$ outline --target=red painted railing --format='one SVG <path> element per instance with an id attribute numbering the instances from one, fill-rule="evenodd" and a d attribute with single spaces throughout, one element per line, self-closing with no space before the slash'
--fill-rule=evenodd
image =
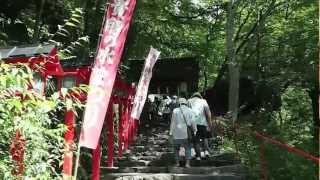
<path id="1" fill-rule="evenodd" d="M 65 125 L 67 126 L 67 130 L 64 135 L 65 143 L 64 148 L 65 146 L 64 153 L 64 157 L 63 170 L 64 178 L 66 178 L 66 179 L 72 176 L 73 154 L 73 150 L 74 142 L 75 130 L 74 126 L 75 116 L 74 112 L 71 110 L 67 110 L 65 113 Z"/>
<path id="2" fill-rule="evenodd" d="M 115 150 L 114 145 L 114 122 L 115 110 L 113 107 L 114 104 L 118 104 L 119 121 L 118 132 L 118 145 L 119 143 L 118 152 L 118 156 L 121 157 L 124 150 L 127 149 L 132 142 L 137 132 L 137 121 L 130 118 L 131 111 L 133 102 L 133 98 L 135 93 L 135 87 L 127 84 L 121 81 L 116 81 L 114 86 L 114 90 L 117 91 L 124 92 L 126 95 L 119 96 L 115 93 L 112 95 L 109 106 L 106 118 L 107 142 L 107 167 L 112 168 L 114 164 L 114 154 Z M 100 164 L 101 152 L 97 150 L 93 150 L 92 169 L 92 175 L 91 180 L 100 180 Z M 97 149 L 101 149 L 101 145 L 99 142 Z"/>
<path id="3" fill-rule="evenodd" d="M 113 124 L 114 116 L 113 104 L 119 104 L 119 125 L 118 129 L 119 145 L 118 156 L 121 157 L 124 150 L 128 148 L 130 143 L 132 143 L 137 130 L 138 121 L 131 119 L 130 117 L 135 91 L 135 87 L 118 79 L 116 80 L 113 88 L 114 92 L 112 95 L 106 118 L 107 134 L 107 156 L 108 154 L 107 163 L 107 167 L 113 167 L 114 155 L 114 128 Z M 31 68 L 40 74 L 43 82 L 42 93 L 43 96 L 48 76 L 55 76 L 57 79 L 57 87 L 59 91 L 62 87 L 63 78 L 67 76 L 72 76 L 75 80 L 75 85 L 79 87 L 79 84 L 88 84 L 89 82 L 91 71 L 91 66 L 87 66 L 62 69 L 57 53 L 57 49 L 55 48 L 47 55 L 42 55 L 31 57 L 21 57 L 9 58 L 7 63 L 28 63 Z M 75 121 L 75 115 L 72 109 L 65 111 L 65 123 L 67 127 L 64 138 L 65 138 L 65 147 L 63 167 L 63 179 L 69 179 L 72 177 L 73 159 L 73 149 L 75 134 L 75 129 L 74 125 Z M 92 169 L 92 179 L 96 180 L 100 179 L 100 169 L 101 147 L 102 142 L 99 142 L 97 149 L 93 150 Z M 78 94 L 71 91 L 67 96 L 83 102 L 86 100 L 86 94 L 82 93 Z M 118 92 L 121 92 L 119 96 Z M 23 168 L 21 168 L 23 172 Z"/>
<path id="4" fill-rule="evenodd" d="M 118 104 L 119 118 L 118 137 L 119 145 L 118 152 L 118 156 L 121 157 L 124 150 L 127 149 L 132 142 L 137 132 L 137 127 L 138 121 L 130 118 L 134 95 L 135 95 L 135 87 L 125 83 L 119 80 L 117 80 L 114 86 L 115 92 L 120 92 L 125 93 L 120 96 L 113 92 L 110 102 L 106 117 L 107 143 L 107 167 L 113 167 L 114 163 L 114 120 L 115 110 L 113 107 L 114 104 Z M 73 111 L 67 111 L 65 115 L 65 122 L 68 127 L 65 137 L 66 145 L 66 151 L 65 151 L 63 168 L 64 172 L 64 178 L 71 177 L 72 173 L 72 151 L 70 147 L 74 142 L 74 116 Z M 100 180 L 101 148 L 101 144 L 105 142 L 100 141 L 97 149 L 92 151 L 92 174 L 91 179 L 96 180 Z"/>
<path id="5" fill-rule="evenodd" d="M 260 151 L 260 163 L 261 171 L 260 178 L 263 180 L 267 180 L 268 178 L 268 171 L 267 162 L 265 156 L 265 145 L 266 143 L 274 145 L 284 150 L 295 154 L 313 162 L 319 165 L 320 164 L 320 160 L 319 157 L 316 157 L 304 151 L 288 145 L 279 141 L 266 136 L 261 134 L 262 133 L 254 132 L 256 139 L 262 141 L 262 142 L 259 149 Z"/>

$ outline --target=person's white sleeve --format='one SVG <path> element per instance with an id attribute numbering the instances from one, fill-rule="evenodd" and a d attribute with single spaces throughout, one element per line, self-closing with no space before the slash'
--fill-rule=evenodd
<path id="1" fill-rule="evenodd" d="M 196 118 L 194 113 L 192 111 L 191 118 L 192 116 L 191 121 L 192 119 L 191 123 L 193 124 L 191 124 L 193 129 L 194 135 L 195 135 L 197 131 L 197 127 L 195 118 Z"/>
<path id="2" fill-rule="evenodd" d="M 211 119 L 211 113 L 210 108 L 206 100 L 202 101 L 204 102 L 204 108 L 207 118 Z"/>
<path id="3" fill-rule="evenodd" d="M 191 99 L 188 99 L 187 102 L 187 106 L 190 108 L 192 108 Z"/>
<path id="4" fill-rule="evenodd" d="M 169 135 L 172 135 L 174 127 L 172 126 L 174 126 L 174 122 L 176 117 L 176 114 L 174 110 L 171 117 L 171 119 L 170 130 Z"/>

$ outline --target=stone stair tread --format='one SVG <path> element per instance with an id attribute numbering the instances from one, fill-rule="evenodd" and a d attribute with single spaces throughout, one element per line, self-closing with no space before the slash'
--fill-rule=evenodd
<path id="1" fill-rule="evenodd" d="M 105 167 L 101 167 L 101 179 L 126 180 L 203 180 L 215 179 L 219 180 L 243 180 L 246 173 L 244 167 L 238 159 L 236 154 L 232 153 L 223 153 L 216 151 L 212 152 L 210 156 L 200 161 L 195 160 L 191 160 L 191 168 L 178 167 L 174 166 L 175 162 L 173 148 L 172 144 L 169 143 L 168 127 L 158 127 L 160 128 L 147 129 L 145 134 L 139 134 L 134 144 L 131 144 L 128 149 L 123 152 L 123 157 L 114 157 L 114 165 L 118 167 L 111 168 Z"/>
<path id="2" fill-rule="evenodd" d="M 203 166 L 201 167 L 193 167 L 189 168 L 175 167 L 169 168 L 169 172 L 171 173 L 184 174 L 205 174 L 224 173 L 245 173 L 245 171 L 242 165 L 230 165 L 230 166 L 212 167 Z"/>
<path id="3" fill-rule="evenodd" d="M 229 173 L 223 174 L 202 175 L 200 174 L 182 174 L 162 173 L 113 173 L 102 176 L 103 179 L 122 180 L 195 180 L 193 179 L 202 180 L 244 180 L 244 177 L 233 174 L 227 174 Z"/>
<path id="4" fill-rule="evenodd" d="M 228 173 L 245 174 L 245 170 L 243 166 L 239 164 L 238 165 L 234 165 L 217 167 L 209 167 L 205 166 L 199 167 L 183 168 L 185 167 L 164 166 L 158 166 L 160 167 L 154 166 L 147 166 L 127 167 L 116 167 L 112 168 L 102 167 L 101 171 L 104 173 L 165 173 L 186 174 L 211 174 Z"/>
<path id="5" fill-rule="evenodd" d="M 131 161 L 115 162 L 115 164 L 113 165 L 117 166 L 132 167 L 142 166 L 141 167 L 149 166 L 149 165 L 151 161 L 140 160 L 138 161 Z"/>
<path id="6" fill-rule="evenodd" d="M 124 161 L 131 161 L 146 160 L 151 159 L 153 160 L 158 159 L 165 154 L 169 154 L 171 153 L 163 152 L 159 152 L 159 154 L 149 155 L 138 155 L 132 156 L 134 155 L 130 156 L 124 156 L 120 158 L 118 157 L 117 156 L 114 160 L 123 162 Z"/>
<path id="7" fill-rule="evenodd" d="M 208 175 L 190 174 L 177 174 L 173 175 L 173 180 L 206 180 L 242 180 L 246 179 L 242 176 L 238 176 L 240 175 L 225 173 L 227 174 L 216 174 Z"/>

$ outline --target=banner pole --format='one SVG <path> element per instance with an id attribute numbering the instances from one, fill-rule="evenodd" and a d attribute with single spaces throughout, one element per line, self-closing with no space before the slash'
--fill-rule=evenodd
<path id="1" fill-rule="evenodd" d="M 81 147 L 79 142 L 78 144 L 77 152 L 76 156 L 75 169 L 73 180 L 77 180 L 77 175 L 79 164 L 80 155 L 80 151 Z"/>

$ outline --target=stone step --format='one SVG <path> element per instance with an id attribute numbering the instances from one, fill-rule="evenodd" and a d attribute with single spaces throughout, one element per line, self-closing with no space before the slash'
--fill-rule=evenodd
<path id="1" fill-rule="evenodd" d="M 208 167 L 215 166 L 217 167 L 224 166 L 237 164 L 241 163 L 237 161 L 221 160 L 207 159 L 203 159 L 199 161 L 197 160 L 191 160 L 190 162 L 191 166 L 197 167 L 206 166 L 210 166 Z M 155 166 L 163 166 L 173 164 L 175 163 L 175 161 L 172 157 L 172 159 L 165 161 L 161 159 L 156 160 L 151 162 L 150 165 Z M 184 164 L 184 163 L 185 162 L 181 163 Z"/>
<path id="2" fill-rule="evenodd" d="M 160 153 L 157 155 L 145 155 L 147 156 L 139 155 L 133 155 L 126 157 L 119 158 L 115 158 L 115 165 L 117 166 L 124 167 L 129 166 L 127 167 L 138 166 L 166 166 L 175 164 L 174 155 L 173 153 Z M 216 167 L 236 164 L 240 164 L 240 160 L 230 159 L 225 159 L 213 157 L 208 158 L 200 160 L 201 161 L 195 160 L 191 160 L 191 166 L 216 166 Z"/>
<path id="3" fill-rule="evenodd" d="M 156 151 L 160 152 L 167 151 L 171 151 L 174 149 L 171 147 L 165 146 L 161 147 L 153 146 L 132 146 L 134 147 L 130 147 L 130 151 L 135 153 L 138 152 L 143 152 L 150 151 L 154 152 Z"/>
<path id="4" fill-rule="evenodd" d="M 231 173 L 236 174 L 244 174 L 246 173 L 245 169 L 242 165 L 238 164 L 239 165 L 234 165 L 218 167 L 194 167 L 188 168 L 180 167 L 168 166 L 158 167 L 154 166 L 144 167 L 115 167 L 113 168 L 101 167 L 101 173 L 103 174 L 116 173 L 162 173 L 183 174 L 204 174 L 208 175 L 217 174 Z"/>
<path id="5" fill-rule="evenodd" d="M 137 142 L 131 145 L 130 148 L 140 146 L 152 146 L 157 145 L 161 147 L 166 146 L 170 146 L 173 144 L 169 144 L 171 143 L 167 140 L 165 139 L 161 140 L 152 140 Z"/>
<path id="6" fill-rule="evenodd" d="M 162 156 L 166 154 L 173 154 L 173 152 L 168 150 L 166 151 L 160 151 L 162 152 L 157 151 L 153 151 L 139 152 L 140 153 L 131 152 L 133 153 L 129 155 L 129 154 L 121 156 L 123 157 L 124 160 L 125 158 L 129 159 L 134 156 L 136 157 L 140 157 L 149 156 L 158 157 Z"/>
<path id="7" fill-rule="evenodd" d="M 175 167 L 175 162 L 174 158 L 173 147 L 169 140 L 168 132 L 160 128 L 156 129 L 154 128 L 149 130 L 147 128 L 145 134 L 140 134 L 137 138 L 134 144 L 130 145 L 129 149 L 124 152 L 121 158 L 116 157 L 114 164 L 116 167 L 111 169 L 106 167 L 101 168 L 102 179 L 127 180 L 207 180 L 211 179 L 228 180 L 243 180 L 246 174 L 245 169 L 240 163 L 235 154 L 216 154 L 212 153 L 209 157 L 200 161 L 195 160 L 191 160 L 191 168 Z M 181 162 L 182 167 L 185 162 Z"/>
<path id="8" fill-rule="evenodd" d="M 202 175 L 181 174 L 161 173 L 154 174 L 144 173 L 111 173 L 113 174 L 109 174 L 101 176 L 101 179 L 116 180 L 242 180 L 246 179 L 242 176 L 240 176 L 233 174 L 222 174 Z"/>
<path id="9" fill-rule="evenodd" d="M 145 166 L 157 166 L 157 167 L 161 166 L 174 165 L 175 163 L 175 161 L 174 160 L 170 160 L 166 161 L 150 158 L 142 158 L 138 160 L 127 160 L 115 161 L 114 165 L 116 166 L 123 167 Z M 190 164 L 194 167 L 209 166 L 214 166 L 218 167 L 223 166 L 236 164 L 238 163 L 233 163 L 229 161 L 219 160 L 203 160 L 199 161 L 195 160 L 191 160 Z"/>
<path id="10" fill-rule="evenodd" d="M 189 168 L 177 167 L 173 167 L 169 168 L 169 173 L 184 174 L 213 174 L 230 173 L 239 174 L 243 174 L 245 173 L 245 169 L 242 165 L 238 164 L 239 165 L 233 165 L 217 167 L 193 167 Z"/>
<path id="11" fill-rule="evenodd" d="M 174 174 L 173 176 L 173 180 L 245 180 L 245 177 L 243 176 L 232 174 L 226 174 L 208 175 L 199 175 L 181 174 Z"/>
<path id="12" fill-rule="evenodd" d="M 151 163 L 151 161 L 143 160 L 140 160 L 136 161 L 119 161 L 114 163 L 114 166 L 119 167 L 133 167 L 142 166 L 140 167 L 149 166 Z"/>
<path id="13" fill-rule="evenodd" d="M 151 142 L 143 142 L 145 143 L 134 144 L 130 145 L 129 149 L 137 149 L 144 148 L 142 149 L 149 148 L 160 148 L 173 147 L 172 144 L 171 144 L 168 142 L 155 142 L 157 143 Z M 141 146 L 143 147 L 140 147 Z"/>

